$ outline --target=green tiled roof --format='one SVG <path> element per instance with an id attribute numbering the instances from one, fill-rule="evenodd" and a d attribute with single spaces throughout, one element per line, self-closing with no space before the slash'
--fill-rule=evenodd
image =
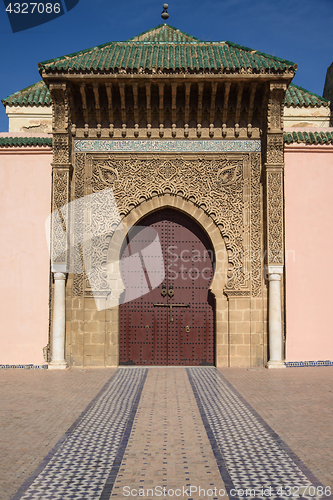
<path id="1" fill-rule="evenodd" d="M 52 137 L 48 138 L 42 137 L 0 137 L 0 147 L 22 147 L 29 146 L 34 147 L 38 146 L 43 147 L 52 147 Z"/>
<path id="2" fill-rule="evenodd" d="M 291 83 L 288 88 L 286 93 L 285 100 L 285 105 L 288 107 L 314 107 L 329 106 L 329 100 L 326 99 L 303 88 L 298 86 Z"/>
<path id="3" fill-rule="evenodd" d="M 205 42 L 198 40 L 167 25 L 160 25 L 139 37 L 143 37 L 144 41 L 134 39 L 123 42 L 112 42 L 78 52 L 39 63 L 39 71 L 47 73 L 58 72 L 65 73 L 96 72 L 118 72 L 119 70 L 127 72 L 154 71 L 187 71 L 195 73 L 199 71 L 226 72 L 238 72 L 246 70 L 256 73 L 269 71 L 280 72 L 285 70 L 296 71 L 297 67 L 295 63 L 276 57 L 230 42 Z M 181 41 L 168 41 L 170 37 L 179 37 Z"/>
<path id="4" fill-rule="evenodd" d="M 195 42 L 202 41 L 169 25 L 160 24 L 155 28 L 151 29 L 136 36 L 126 41 L 133 41 L 156 42 Z"/>
<path id="5" fill-rule="evenodd" d="M 20 91 L 14 93 L 3 99 L 2 98 L 2 103 L 6 106 L 51 106 L 51 97 L 48 89 L 45 84 L 43 80 L 42 80 Z"/>
<path id="6" fill-rule="evenodd" d="M 321 131 L 315 132 L 297 131 L 292 132 L 284 132 L 284 142 L 287 144 L 291 144 L 297 142 L 297 143 L 316 144 L 333 144 L 333 132 Z"/>

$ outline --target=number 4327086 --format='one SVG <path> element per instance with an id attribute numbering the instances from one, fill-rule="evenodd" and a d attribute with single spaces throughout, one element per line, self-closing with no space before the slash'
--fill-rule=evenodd
<path id="1" fill-rule="evenodd" d="M 35 13 L 42 14 L 47 13 L 45 14 L 50 14 L 54 13 L 57 14 L 61 12 L 61 7 L 60 3 L 54 3 L 56 4 L 39 2 L 37 3 L 21 3 L 17 2 L 15 3 L 9 3 L 7 7 L 6 6 L 6 11 L 11 14 L 31 14 Z"/>

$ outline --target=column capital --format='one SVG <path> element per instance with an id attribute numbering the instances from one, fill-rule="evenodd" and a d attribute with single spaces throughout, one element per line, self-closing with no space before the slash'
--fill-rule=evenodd
<path id="1" fill-rule="evenodd" d="M 284 270 L 284 266 L 282 265 L 269 265 L 267 266 L 266 267 L 266 272 L 268 276 L 268 277 L 273 274 L 276 274 L 283 275 Z"/>
<path id="2" fill-rule="evenodd" d="M 67 266 L 66 263 L 58 263 L 54 262 L 52 263 L 51 264 L 51 271 L 54 275 L 58 273 L 63 274 L 67 274 L 68 272 Z"/>
<path id="3" fill-rule="evenodd" d="M 282 280 L 282 276 L 281 274 L 273 273 L 271 274 L 269 274 L 267 278 L 268 281 L 280 281 Z"/>
<path id="4" fill-rule="evenodd" d="M 66 274 L 61 272 L 54 272 L 54 280 L 65 280 L 66 278 Z"/>

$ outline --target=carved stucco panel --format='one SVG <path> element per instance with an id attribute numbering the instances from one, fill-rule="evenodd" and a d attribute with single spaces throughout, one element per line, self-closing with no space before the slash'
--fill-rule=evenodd
<path id="1" fill-rule="evenodd" d="M 283 170 L 279 171 L 267 172 L 267 195 L 268 199 L 267 203 L 268 233 L 268 264 L 283 264 L 284 259 L 283 258 Z"/>
<path id="2" fill-rule="evenodd" d="M 268 104 L 268 118 L 267 116 L 268 126 L 269 130 L 275 131 L 279 130 L 283 131 L 283 120 L 284 106 L 284 102 L 286 87 L 286 83 L 270 83 L 270 94 Z"/>
<path id="3" fill-rule="evenodd" d="M 65 264 L 67 261 L 67 250 L 67 232 L 69 223 L 68 214 L 68 205 L 69 179 L 69 171 L 67 170 L 53 169 L 53 188 L 52 211 L 59 215 L 60 220 L 60 224 L 56 223 L 52 224 L 52 263 Z"/>
<path id="4" fill-rule="evenodd" d="M 70 155 L 69 138 L 67 134 L 53 134 L 53 165 L 61 165 L 70 163 Z"/>
<path id="5" fill-rule="evenodd" d="M 262 272 L 263 253 L 262 240 L 262 231 L 263 227 L 262 214 L 262 187 L 260 182 L 261 172 L 261 159 L 259 155 L 255 155 L 252 160 L 251 185 L 251 274 L 252 296 L 261 296 Z"/>
<path id="6" fill-rule="evenodd" d="M 246 154 L 202 155 L 203 156 L 185 155 L 174 157 L 164 154 L 145 155 L 103 154 L 86 154 L 86 161 L 86 187 L 85 193 L 96 193 L 112 187 L 120 215 L 125 216 L 135 207 L 155 196 L 169 194 L 180 196 L 200 207 L 211 217 L 219 228 L 225 240 L 228 253 L 229 265 L 227 289 L 243 291 L 249 295 L 252 281 L 252 294 L 261 295 L 261 237 L 250 229 L 251 223 L 259 224 L 254 220 L 257 216 L 261 221 L 260 196 L 257 188 L 252 198 L 252 185 L 259 183 L 260 171 L 260 153 Z M 104 244 L 100 240 L 99 247 L 90 249 L 95 253 L 100 252 L 101 260 L 109 242 L 106 234 Z M 77 156 L 78 164 L 83 161 L 83 156 Z M 87 279 L 85 289 L 90 287 Z M 100 269 L 101 276 L 106 270 Z M 87 192 L 87 185 L 91 188 Z M 253 259 L 253 253 L 257 256 Z M 89 296 L 89 290 L 85 291 Z"/>
<path id="7" fill-rule="evenodd" d="M 82 248 L 79 242 L 72 241 L 71 247 L 73 250 L 71 258 L 74 263 L 73 292 L 74 297 L 83 296 L 83 270 L 84 266 Z M 74 181 L 74 194 L 75 200 L 83 199 L 85 186 L 84 179 L 86 158 L 86 154 L 77 154 L 75 158 Z M 75 229 L 72 233 L 75 240 L 74 234 L 83 234 L 84 226 L 84 213 L 80 205 L 75 204 L 72 216 L 72 222 Z"/>
<path id="8" fill-rule="evenodd" d="M 284 163 L 284 151 L 283 134 L 267 134 L 267 163 L 273 164 Z"/>
<path id="9" fill-rule="evenodd" d="M 69 121 L 68 118 L 69 107 L 68 104 L 68 98 L 65 84 L 59 84 L 61 85 L 54 84 L 50 84 L 50 90 L 52 98 L 53 125 L 53 131 L 62 131 L 67 130 Z"/>

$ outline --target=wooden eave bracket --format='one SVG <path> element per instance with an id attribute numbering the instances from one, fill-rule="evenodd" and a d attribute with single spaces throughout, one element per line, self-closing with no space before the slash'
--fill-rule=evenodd
<path id="1" fill-rule="evenodd" d="M 47 73 L 43 72 L 41 76 L 47 84 L 51 79 L 74 80 L 80 81 L 85 80 L 122 80 L 143 81 L 141 80 L 159 81 L 164 80 L 165 82 L 169 82 L 173 80 L 183 80 L 206 81 L 204 82 L 213 81 L 237 80 L 240 81 L 256 80 L 261 81 L 271 81 L 282 80 L 290 83 L 294 77 L 296 73 L 276 74 L 262 74 L 258 73 L 254 74 L 223 73 L 219 74 L 204 74 L 199 73 L 195 74 L 187 74 L 183 73 L 179 74 L 133 74 L 105 73 L 94 74 L 88 73 Z"/>

